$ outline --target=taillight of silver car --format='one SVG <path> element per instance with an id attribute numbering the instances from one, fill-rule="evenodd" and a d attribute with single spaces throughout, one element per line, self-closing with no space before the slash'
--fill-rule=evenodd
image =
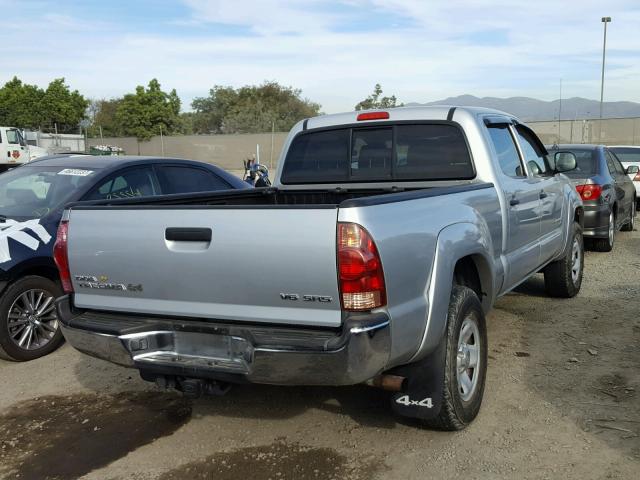
<path id="1" fill-rule="evenodd" d="M 53 252 L 54 260 L 59 271 L 62 286 L 65 293 L 73 293 L 73 287 L 69 268 L 67 248 L 68 226 L 68 221 L 64 220 L 59 225 L 57 232 L 56 240 L 54 244 Z"/>
<path id="2" fill-rule="evenodd" d="M 364 311 L 384 306 L 387 302 L 384 275 L 381 260 L 375 244 L 368 232 L 360 225 L 353 223 L 338 223 L 337 238 L 338 273 L 341 303 L 344 310 L 353 311 Z"/>

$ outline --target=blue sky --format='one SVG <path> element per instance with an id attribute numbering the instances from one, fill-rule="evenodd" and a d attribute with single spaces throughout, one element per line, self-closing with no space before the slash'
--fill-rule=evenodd
<path id="1" fill-rule="evenodd" d="M 599 98 L 602 45 L 602 15 L 614 17 L 608 29 L 605 99 L 640 101 L 640 1 L 636 0 L 543 0 L 523 2 L 500 0 L 450 1 L 432 0 L 282 0 L 84 1 L 0 0 L 0 11 L 5 12 L 0 36 L 3 46 L 0 56 L 0 83 L 16 75 L 25 81 L 45 86 L 54 77 L 65 77 L 72 87 L 93 98 L 117 97 L 156 77 L 166 89 L 176 88 L 187 110 L 193 97 L 205 95 L 214 84 L 238 86 L 272 80 L 302 89 L 304 96 L 320 103 L 326 113 L 349 110 L 379 82 L 387 94 L 395 94 L 402 102 L 426 102 L 466 93 L 481 96 L 530 96 L 547 100 L 558 98 L 559 78 L 563 79 L 563 97 Z"/>

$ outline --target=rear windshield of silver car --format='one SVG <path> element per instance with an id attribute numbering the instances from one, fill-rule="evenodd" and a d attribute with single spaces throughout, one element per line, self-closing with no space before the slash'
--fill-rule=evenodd
<path id="1" fill-rule="evenodd" d="M 574 154 L 576 158 L 577 165 L 575 169 L 569 171 L 563 172 L 566 175 L 573 178 L 583 178 L 595 175 L 598 173 L 597 164 L 598 154 L 596 149 L 592 148 L 571 148 L 559 147 L 558 150 L 552 148 L 548 150 L 550 155 L 555 158 L 556 154 L 564 152 L 570 152 Z"/>
<path id="2" fill-rule="evenodd" d="M 459 126 L 450 124 L 398 124 L 370 127 L 342 128 L 304 132 L 295 137 L 288 151 L 281 178 L 282 184 L 340 183 L 408 180 L 415 181 L 472 179 L 476 176 L 467 142 Z"/>
<path id="3" fill-rule="evenodd" d="M 610 150 L 613 151 L 618 158 L 622 162 L 640 162 L 640 148 L 636 147 L 637 148 L 621 147 L 609 147 Z"/>

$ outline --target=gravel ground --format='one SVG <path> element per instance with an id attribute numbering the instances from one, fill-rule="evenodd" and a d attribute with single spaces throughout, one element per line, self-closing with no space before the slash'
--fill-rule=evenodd
<path id="1" fill-rule="evenodd" d="M 389 414 L 387 393 L 365 387 L 337 388 L 279 388 L 263 386 L 238 386 L 225 396 L 188 401 L 140 380 L 135 372 L 82 355 L 66 345 L 48 357 L 22 365 L 0 361 L 0 477 L 27 479 L 60 478 L 114 479 L 314 479 L 531 478 L 568 479 L 637 478 L 640 457 L 640 232 L 620 233 L 612 254 L 587 252 L 583 289 L 578 297 L 567 301 L 545 298 L 541 275 L 531 279 L 516 291 L 500 299 L 489 316 L 490 363 L 483 407 L 477 420 L 462 433 L 431 432 Z"/>

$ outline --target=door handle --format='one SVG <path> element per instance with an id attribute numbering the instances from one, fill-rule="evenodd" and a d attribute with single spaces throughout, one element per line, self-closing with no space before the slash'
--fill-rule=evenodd
<path id="1" fill-rule="evenodd" d="M 196 242 L 211 242 L 212 234 L 211 228 L 184 228 L 174 227 L 165 229 L 165 239 L 171 241 Z"/>
<path id="2" fill-rule="evenodd" d="M 510 200 L 510 206 L 515 206 L 519 204 L 520 202 L 521 201 L 514 197 L 513 196 Z"/>
<path id="3" fill-rule="evenodd" d="M 542 199 L 547 198 L 548 196 L 547 192 L 541 191 L 539 195 L 539 198 Z"/>

